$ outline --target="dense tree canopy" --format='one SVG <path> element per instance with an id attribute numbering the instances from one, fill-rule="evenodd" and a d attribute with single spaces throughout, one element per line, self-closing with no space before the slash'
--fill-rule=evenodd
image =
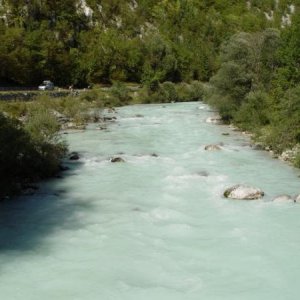
<path id="1" fill-rule="evenodd" d="M 220 45 L 232 35 L 240 31 L 251 32 L 261 31 L 269 27 L 279 28 L 290 21 L 281 19 L 287 14 L 292 15 L 294 8 L 289 6 L 291 1 L 280 1 L 276 7 L 276 1 L 231 1 L 217 0 L 213 1 L 201 0 L 100 0 L 35 0 L 31 1 L 21 0 L 1 0 L 0 5 L 0 77 L 3 82 L 12 81 L 22 85 L 36 84 L 45 78 L 53 80 L 57 85 L 103 83 L 111 82 L 115 80 L 139 82 L 156 79 L 160 81 L 174 81 L 207 80 L 215 73 L 219 66 L 217 58 Z M 286 55 L 286 60 L 298 53 Z"/>

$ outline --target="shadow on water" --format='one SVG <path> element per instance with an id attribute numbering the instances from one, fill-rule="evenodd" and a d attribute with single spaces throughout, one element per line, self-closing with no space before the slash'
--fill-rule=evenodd
<path id="1" fill-rule="evenodd" d="M 32 251 L 42 246 L 46 238 L 56 231 L 65 230 L 75 230 L 83 226 L 82 222 L 74 215 L 78 212 L 88 212 L 93 210 L 93 203 L 87 199 L 76 199 L 76 197 L 69 199 L 71 188 L 61 189 L 64 180 L 71 176 L 76 176 L 76 172 L 82 167 L 83 163 L 77 162 L 70 164 L 70 170 L 62 173 L 62 178 L 58 179 L 52 179 L 42 184 L 40 189 L 36 194 L 29 196 L 23 196 L 0 203 L 0 255 L 5 253 L 19 251 L 21 252 Z"/>

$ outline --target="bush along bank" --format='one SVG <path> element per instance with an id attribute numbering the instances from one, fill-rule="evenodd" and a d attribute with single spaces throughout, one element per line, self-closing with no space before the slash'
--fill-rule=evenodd
<path id="1" fill-rule="evenodd" d="M 61 134 L 61 129 L 83 129 L 86 123 L 91 120 L 99 120 L 96 114 L 92 114 L 90 110 L 95 110 L 101 105 L 95 101 L 91 101 L 77 97 L 51 98 L 47 95 L 43 95 L 31 102 L 17 101 L 0 103 L 0 162 L 1 166 L 0 171 L 0 199 L 8 198 L 28 190 L 34 188 L 34 183 L 46 178 L 51 177 L 55 175 L 62 170 L 61 163 L 61 159 L 68 153 L 68 148 Z"/>
<path id="2" fill-rule="evenodd" d="M 238 33 L 231 37 L 221 48 L 220 59 L 221 65 L 219 70 L 211 79 L 205 91 L 204 100 L 217 109 L 225 123 L 231 123 L 242 130 L 250 132 L 255 143 L 261 148 L 270 151 L 274 156 L 291 163 L 296 167 L 300 167 L 300 89 L 300 78 L 296 66 L 297 56 L 300 50 L 300 45 L 296 37 L 300 35 L 299 25 L 300 21 L 300 16 L 299 20 L 295 19 L 293 25 L 280 33 L 274 29 L 267 29 L 263 32 L 249 33 Z"/>
<path id="3" fill-rule="evenodd" d="M 33 183 L 48 177 L 55 176 L 61 169 L 61 159 L 68 153 L 68 147 L 62 138 L 61 132 L 68 130 L 84 130 L 87 122 L 100 122 L 99 129 L 107 127 L 103 123 L 111 120 L 100 113 L 105 108 L 110 108 L 137 103 L 162 103 L 178 101 L 192 101 L 201 100 L 203 93 L 203 83 L 197 82 L 176 84 L 169 82 L 161 83 L 157 82 L 146 84 L 142 87 L 131 88 L 121 82 L 116 82 L 110 88 L 102 89 L 96 86 L 89 90 L 65 97 L 52 97 L 46 94 L 40 95 L 32 101 L 16 101 L 0 102 L 0 142 L 1 146 L 0 153 L 0 184 L 1 188 L 0 195 L 1 199 L 27 191 L 29 187 L 33 187 Z"/>

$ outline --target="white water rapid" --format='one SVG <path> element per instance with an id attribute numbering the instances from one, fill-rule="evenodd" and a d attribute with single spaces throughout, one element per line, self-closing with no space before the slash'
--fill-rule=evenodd
<path id="1" fill-rule="evenodd" d="M 71 150 L 78 151 L 81 157 L 79 161 L 66 163 L 71 169 L 63 173 L 63 178 L 50 180 L 44 183 L 36 194 L 0 204 L 0 300 L 200 300 L 300 300 L 300 204 L 271 202 L 272 198 L 280 194 L 300 194 L 299 171 L 271 157 L 265 152 L 252 150 L 247 138 L 225 126 L 209 124 L 204 121 L 213 114 L 207 106 L 200 103 L 178 103 L 163 105 L 137 105 L 117 109 L 117 121 L 109 125 L 106 131 L 95 130 L 97 125 L 91 125 L 85 132 L 66 135 Z M 238 183 L 243 183 L 260 188 L 267 194 L 262 200 L 250 201 L 229 200 L 222 197 L 224 189 Z M 204 151 L 205 144 L 224 143 L 221 151 Z M 111 163 L 109 159 L 114 156 L 121 156 L 126 163 Z"/>

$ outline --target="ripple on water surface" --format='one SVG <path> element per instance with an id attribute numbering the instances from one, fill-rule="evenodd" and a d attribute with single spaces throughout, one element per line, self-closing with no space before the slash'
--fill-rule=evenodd
<path id="1" fill-rule="evenodd" d="M 80 153 L 80 160 L 74 163 L 66 162 L 71 168 L 59 179 L 51 180 L 43 184 L 37 195 L 22 198 L 18 201 L 1 204 L 0 217 L 0 299 L 63 299 L 145 300 L 149 299 L 208 300 L 248 300 L 299 299 L 300 254 L 300 206 L 289 203 L 274 203 L 269 200 L 279 194 L 296 194 L 300 191 L 297 171 L 259 151 L 252 150 L 246 138 L 224 126 L 220 126 L 204 121 L 213 114 L 204 103 L 178 103 L 167 105 L 140 105 L 117 108 L 117 122 L 109 124 L 106 131 L 95 130 L 95 126 L 91 124 L 86 132 L 67 135 L 71 149 Z M 267 194 L 263 200 L 245 202 L 223 199 L 222 194 L 224 189 L 239 182 L 256 186 L 264 190 Z M 206 144 L 221 144 L 223 150 L 210 152 L 203 150 Z M 111 163 L 110 159 L 117 156 L 122 157 L 126 163 Z"/>

